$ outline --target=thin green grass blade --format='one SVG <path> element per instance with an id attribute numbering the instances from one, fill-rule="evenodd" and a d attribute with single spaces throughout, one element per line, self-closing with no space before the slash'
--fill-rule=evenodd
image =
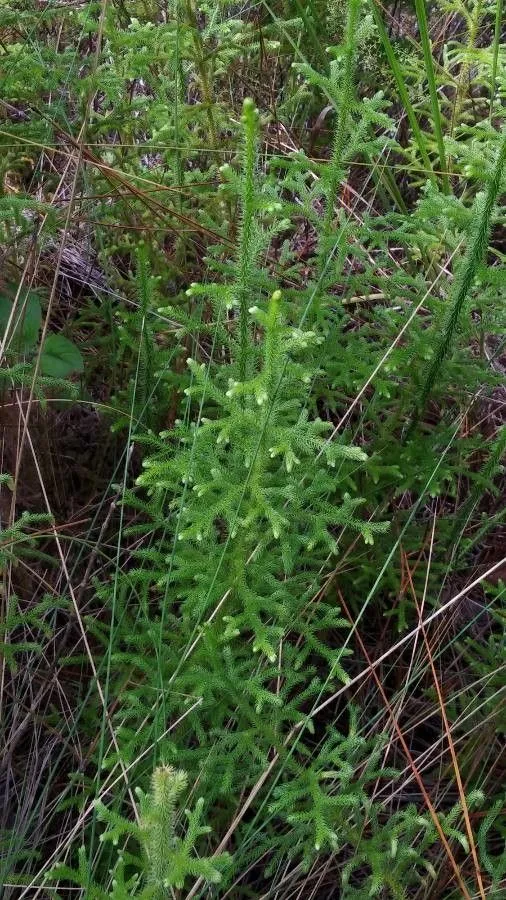
<path id="1" fill-rule="evenodd" d="M 425 5 L 425 0 L 415 0 L 415 4 L 421 39 L 430 96 L 435 138 L 437 143 L 442 179 L 442 187 L 445 194 L 450 193 L 450 188 L 442 128 L 442 123 L 437 91 L 432 51 Z"/>
<path id="2" fill-rule="evenodd" d="M 403 214 L 407 214 L 407 208 L 392 171 L 387 165 L 375 165 L 374 161 L 368 151 L 364 156 L 371 171 L 372 177 L 376 186 L 381 192 L 383 199 L 386 205 L 386 194 L 388 194 L 398 208 Z"/>
<path id="3" fill-rule="evenodd" d="M 328 73 L 329 61 L 323 48 L 322 42 L 318 35 L 313 22 L 318 20 L 316 11 L 311 9 L 311 4 L 308 5 L 309 13 L 299 0 L 294 0 L 294 4 L 297 14 L 301 19 L 303 23 L 305 31 L 315 52 L 317 58 L 323 72 Z"/>
<path id="4" fill-rule="evenodd" d="M 398 60 L 384 24 L 379 5 L 377 0 L 371 0 L 371 6 L 381 42 L 397 86 L 398 93 L 409 121 L 424 167 L 427 171 L 432 182 L 436 187 L 436 180 L 427 149 L 425 138 L 421 129 L 407 90 L 401 65 Z"/>

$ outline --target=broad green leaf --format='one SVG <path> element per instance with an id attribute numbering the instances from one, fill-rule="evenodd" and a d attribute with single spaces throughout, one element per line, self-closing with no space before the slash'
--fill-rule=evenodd
<path id="1" fill-rule="evenodd" d="M 42 316 L 40 301 L 36 293 L 30 292 L 26 297 L 22 294 L 18 300 L 9 332 L 8 345 L 9 350 L 18 353 L 25 353 L 33 350 L 37 342 L 39 331 L 41 326 Z M 0 294 L 0 337 L 4 338 L 7 326 L 13 307 L 13 301 L 6 294 Z"/>
<path id="2" fill-rule="evenodd" d="M 56 334 L 49 334 L 46 339 L 41 353 L 40 366 L 40 370 L 41 374 L 52 377 L 64 378 L 73 373 L 81 373 L 84 369 L 84 364 L 82 356 L 78 348 L 69 340 L 62 335 Z"/>

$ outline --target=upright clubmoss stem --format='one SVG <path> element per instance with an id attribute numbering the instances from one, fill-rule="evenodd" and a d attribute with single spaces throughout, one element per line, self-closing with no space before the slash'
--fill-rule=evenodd
<path id="1" fill-rule="evenodd" d="M 340 88 L 336 111 L 337 119 L 334 135 L 327 183 L 326 206 L 323 227 L 320 233 L 317 272 L 317 283 L 312 300 L 312 314 L 318 323 L 321 317 L 321 305 L 322 291 L 320 286 L 329 262 L 329 241 L 334 223 L 334 211 L 343 174 L 343 157 L 349 133 L 350 108 L 353 100 L 357 45 L 357 27 L 361 0 L 348 0 L 347 15 L 344 40 L 344 64 L 340 79 Z"/>
<path id="2" fill-rule="evenodd" d="M 491 90 L 490 103 L 489 120 L 492 122 L 494 103 L 497 86 L 496 84 L 499 54 L 499 49 L 501 41 L 501 31 L 503 19 L 503 0 L 497 0 L 496 15 L 493 48 L 492 68 L 491 77 Z"/>
<path id="3" fill-rule="evenodd" d="M 257 151 L 258 123 L 258 112 L 252 99 L 244 99 L 242 121 L 244 128 L 244 142 L 241 196 L 241 223 L 239 237 L 238 262 L 238 272 L 236 296 L 239 312 L 240 349 L 239 354 L 239 378 L 241 382 L 246 380 L 248 373 L 248 363 L 250 352 L 249 317 L 248 310 L 251 303 L 249 292 L 253 262 L 253 236 L 255 193 L 255 171 Z"/>
<path id="4" fill-rule="evenodd" d="M 348 135 L 348 126 L 350 110 L 353 98 L 357 48 L 357 33 L 360 4 L 360 0 L 349 0 L 348 4 L 344 48 L 344 65 L 341 80 L 341 87 L 337 114 L 338 118 L 333 142 L 332 155 L 330 163 L 330 174 L 324 232 L 328 234 L 333 220 L 334 208 L 342 176 L 343 157 Z"/>
<path id="5" fill-rule="evenodd" d="M 475 45 L 479 28 L 482 20 L 483 5 L 482 0 L 478 0 L 475 5 L 474 9 L 469 21 L 469 32 L 465 58 L 459 74 L 456 94 L 452 114 L 450 129 L 450 134 L 453 136 L 460 119 L 465 98 L 470 83 L 471 59 L 475 50 Z"/>
<path id="6" fill-rule="evenodd" d="M 193 3 L 193 0 L 186 0 L 186 8 L 187 20 L 191 27 L 194 47 L 195 51 L 195 64 L 197 69 L 208 120 L 211 143 L 212 147 L 216 148 L 218 144 L 216 126 L 214 116 L 214 97 L 209 77 L 208 62 L 208 55 L 201 36 L 197 14 L 197 10 Z"/>
<path id="7" fill-rule="evenodd" d="M 426 377 L 421 397 L 421 408 L 425 406 L 444 361 L 449 352 L 453 338 L 464 303 L 473 283 L 477 271 L 486 253 L 489 238 L 494 207 L 500 188 L 506 160 L 506 129 L 505 129 L 496 162 L 485 197 L 475 203 L 476 223 L 472 230 L 468 247 L 455 281 L 450 301 L 451 306 L 449 314 L 438 341 L 435 353 Z"/>

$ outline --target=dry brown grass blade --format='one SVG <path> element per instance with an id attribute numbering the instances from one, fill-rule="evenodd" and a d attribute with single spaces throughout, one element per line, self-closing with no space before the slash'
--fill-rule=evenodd
<path id="1" fill-rule="evenodd" d="M 90 151 L 80 138 L 75 138 L 60 127 L 47 116 L 42 116 L 50 122 L 60 136 L 69 143 L 81 154 L 83 161 L 96 167 L 108 180 L 121 186 L 138 199 L 148 208 L 152 210 L 157 210 L 165 215 L 169 215 L 189 227 L 192 231 L 203 234 L 213 239 L 234 247 L 235 245 L 223 236 L 201 224 L 195 220 L 179 212 L 173 208 L 169 209 L 146 192 L 137 187 L 121 172 L 103 162 Z M 151 182 L 160 191 L 180 193 L 177 188 L 172 188 Z"/>
<path id="2" fill-rule="evenodd" d="M 443 721 L 453 766 L 464 818 L 468 840 L 475 870 L 476 879 L 481 900 L 485 900 L 485 894 L 475 842 L 468 809 L 465 791 L 462 781 L 460 770 L 446 710 L 440 682 L 436 670 L 433 656 L 426 630 L 422 622 L 423 610 L 419 603 L 413 582 L 412 573 L 409 566 L 409 562 L 405 560 L 407 574 L 411 592 L 418 614 L 423 638 L 435 688 L 437 693 L 441 714 Z"/>
<path id="3" fill-rule="evenodd" d="M 462 878 L 461 872 L 442 827 L 436 810 L 430 798 L 422 778 L 418 770 L 398 722 L 376 670 L 373 666 L 367 650 L 357 628 L 355 633 L 362 652 L 368 664 L 372 676 L 380 693 L 386 709 L 410 767 L 421 792 L 430 815 L 449 860 L 463 897 L 467 900 L 471 900 L 471 897 Z M 353 618 L 340 590 L 338 589 L 339 600 L 343 610 L 353 627 Z"/>
<path id="4" fill-rule="evenodd" d="M 444 615 L 473 588 L 477 586 L 486 580 L 506 563 L 506 556 L 477 577 L 468 585 L 422 621 L 425 627 L 432 622 Z M 318 715 L 347 690 L 367 677 L 370 669 L 366 669 L 352 678 L 348 683 L 333 694 L 312 711 L 311 716 Z M 401 638 L 388 650 L 383 653 L 372 663 L 372 667 L 376 668 L 388 658 L 416 636 L 421 631 L 421 623 Z M 305 723 L 300 723 L 299 728 Z"/>

